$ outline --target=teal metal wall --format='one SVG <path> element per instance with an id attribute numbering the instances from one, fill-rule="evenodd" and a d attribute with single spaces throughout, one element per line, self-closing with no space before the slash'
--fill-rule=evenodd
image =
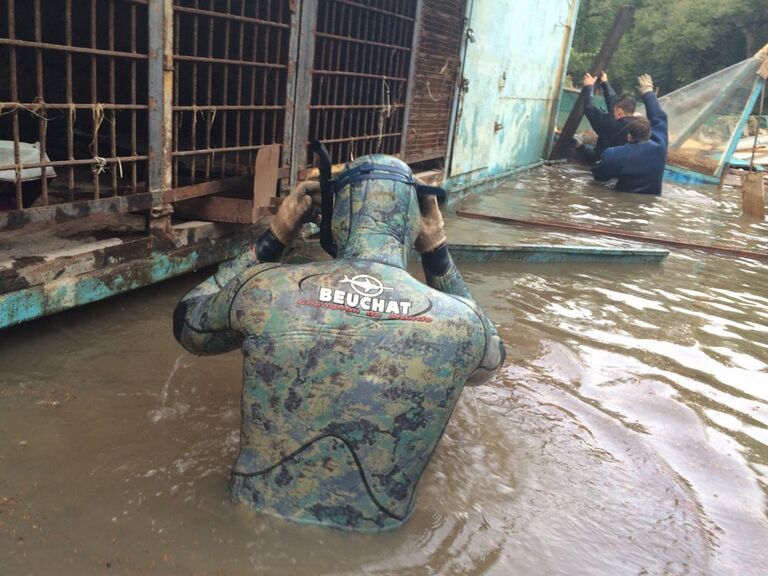
<path id="1" fill-rule="evenodd" d="M 468 28 L 463 61 L 463 85 L 459 90 L 450 161 L 448 188 L 462 188 L 487 179 L 502 176 L 522 167 L 535 164 L 548 153 L 580 0 L 540 0 L 536 2 L 522 2 L 518 0 L 474 0 L 468 4 Z"/>

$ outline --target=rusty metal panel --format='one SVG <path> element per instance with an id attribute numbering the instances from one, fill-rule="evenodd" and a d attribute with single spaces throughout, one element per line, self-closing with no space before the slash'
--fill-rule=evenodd
<path id="1" fill-rule="evenodd" d="M 12 148 L 11 161 L 0 162 L 0 173 L 16 175 L 0 183 L 0 210 L 18 210 L 75 201 L 144 192 L 147 166 L 146 138 L 147 134 L 147 0 L 0 0 L 0 139 L 9 142 Z M 23 157 L 22 150 L 37 142 L 35 158 Z"/>
<path id="2" fill-rule="evenodd" d="M 257 150 L 273 143 L 284 147 L 288 91 L 288 78 L 292 47 L 291 30 L 295 0 L 174 0 L 174 70 L 175 74 L 173 104 L 173 186 L 176 187 L 252 173 Z"/>
<path id="3" fill-rule="evenodd" d="M 474 180 L 495 176 L 539 161 L 545 154 L 549 144 L 551 119 L 559 95 L 564 52 L 570 48 L 569 42 L 563 42 L 564 36 L 570 36 L 578 5 L 578 0 L 544 0 L 534 3 L 511 0 L 473 0 L 469 19 L 470 39 L 466 45 L 461 96 L 451 161 L 451 178 L 467 174 Z"/>
<path id="4" fill-rule="evenodd" d="M 334 163 L 345 162 L 360 155 L 379 152 L 396 155 L 400 154 L 417 3 L 413 0 L 318 0 L 308 135 L 308 139 L 317 138 L 326 143 Z"/>
<path id="5" fill-rule="evenodd" d="M 466 0 L 423 0 L 423 12 L 416 56 L 416 71 L 408 123 L 405 160 L 412 163 L 445 157 L 449 131 L 454 88 L 459 72 L 460 62 L 459 58 L 463 31 Z"/>

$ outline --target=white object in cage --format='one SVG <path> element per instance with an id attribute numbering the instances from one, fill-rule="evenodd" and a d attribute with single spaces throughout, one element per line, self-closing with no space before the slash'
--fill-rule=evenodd
<path id="1" fill-rule="evenodd" d="M 38 141 L 33 144 L 22 142 L 18 144 L 19 154 L 19 162 L 21 165 L 28 164 L 39 164 L 41 159 Z M 0 166 L 15 165 L 14 141 L 10 141 L 0 140 Z M 42 175 L 42 167 L 21 168 L 21 182 L 41 179 Z M 0 170 L 0 181 L 15 183 L 17 177 L 15 168 L 14 169 Z M 46 166 L 45 171 L 46 177 L 51 178 L 58 176 L 52 166 Z M 49 159 L 45 154 L 44 158 L 47 163 Z"/>

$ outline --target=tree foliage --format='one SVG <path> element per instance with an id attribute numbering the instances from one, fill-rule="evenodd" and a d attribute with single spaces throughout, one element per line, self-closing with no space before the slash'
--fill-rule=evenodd
<path id="1" fill-rule="evenodd" d="M 608 34 L 617 10 L 621 5 L 634 5 L 636 9 L 633 27 L 626 32 L 607 71 L 613 84 L 620 90 L 631 91 L 637 75 L 646 72 L 652 74 L 657 86 L 666 93 L 751 56 L 768 42 L 768 0 L 582 0 L 574 37 L 569 69 L 577 84 L 588 69 Z"/>

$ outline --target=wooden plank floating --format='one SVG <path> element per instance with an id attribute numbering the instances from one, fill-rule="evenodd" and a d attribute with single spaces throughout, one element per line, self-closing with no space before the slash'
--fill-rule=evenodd
<path id="1" fill-rule="evenodd" d="M 642 263 L 660 263 L 669 255 L 669 251 L 660 249 L 624 248 L 612 248 L 565 245 L 485 245 L 455 244 L 449 243 L 448 248 L 454 261 L 483 263 L 498 262 L 555 263 L 567 263 L 576 262 L 580 263 L 593 262 L 627 263 L 631 264 Z"/>
<path id="2" fill-rule="evenodd" d="M 609 236 L 654 244 L 669 246 L 685 249 L 702 251 L 768 262 L 768 253 L 763 253 L 717 245 L 706 245 L 671 239 L 654 237 L 610 228 L 584 226 L 563 222 L 532 220 L 498 216 L 459 210 L 456 215 L 463 217 L 515 225 L 535 226 L 574 231 L 588 234 Z"/>

